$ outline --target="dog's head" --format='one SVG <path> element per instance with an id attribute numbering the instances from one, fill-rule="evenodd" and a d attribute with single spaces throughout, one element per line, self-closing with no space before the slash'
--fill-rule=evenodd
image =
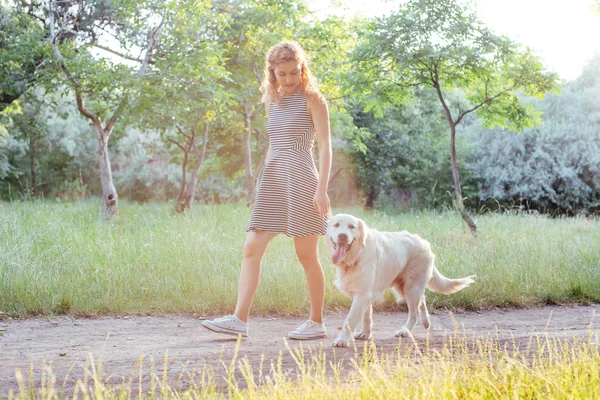
<path id="1" fill-rule="evenodd" d="M 366 228 L 366 224 L 360 219 L 348 214 L 337 214 L 328 221 L 327 238 L 328 245 L 332 255 L 332 263 L 339 266 L 343 263 L 350 265 L 354 263 L 363 247 L 364 249 L 367 233 Z"/>

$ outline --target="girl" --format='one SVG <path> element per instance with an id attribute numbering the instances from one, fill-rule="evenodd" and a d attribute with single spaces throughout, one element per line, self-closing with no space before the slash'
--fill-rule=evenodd
<path id="1" fill-rule="evenodd" d="M 298 43 L 285 41 L 276 45 L 267 53 L 264 79 L 261 88 L 268 118 L 267 129 L 270 144 L 267 154 L 267 161 L 261 177 L 247 232 L 239 281 L 237 303 L 234 314 L 212 320 L 203 320 L 203 326 L 215 332 L 247 336 L 249 310 L 259 282 L 262 257 L 271 239 L 280 233 L 294 238 L 296 253 L 306 273 L 311 309 L 309 319 L 287 335 L 293 339 L 317 339 L 326 337 L 326 331 L 322 321 L 325 285 L 324 274 L 318 258 L 318 237 L 325 234 L 331 213 L 327 189 L 331 165 L 331 147 L 328 108 L 325 99 L 318 89 L 316 81 L 308 67 L 306 54 Z M 315 136 L 319 147 L 319 171 L 317 171 L 312 155 Z"/>

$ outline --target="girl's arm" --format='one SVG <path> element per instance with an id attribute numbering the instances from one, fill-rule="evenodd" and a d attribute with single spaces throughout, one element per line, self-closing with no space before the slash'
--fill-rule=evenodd
<path id="1" fill-rule="evenodd" d="M 321 102 L 309 102 L 309 113 L 312 117 L 319 149 L 319 175 L 317 191 L 314 198 L 315 206 L 323 218 L 330 209 L 329 199 L 327 194 L 328 184 L 331 167 L 332 156 L 330 132 L 329 117 L 328 109 L 326 101 Z"/>
<path id="2" fill-rule="evenodd" d="M 269 113 L 271 102 L 267 100 L 265 103 L 265 106 L 267 118 L 269 118 Z M 270 157 L 271 153 L 270 138 L 267 152 L 266 159 L 268 161 Z"/>

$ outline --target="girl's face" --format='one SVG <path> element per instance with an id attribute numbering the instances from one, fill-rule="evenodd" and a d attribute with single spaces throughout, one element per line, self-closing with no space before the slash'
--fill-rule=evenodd
<path id="1" fill-rule="evenodd" d="M 291 95 L 295 93 L 298 86 L 301 80 L 301 64 L 294 60 L 286 62 L 283 62 L 276 64 L 274 71 L 278 84 L 282 89 L 284 95 Z"/>

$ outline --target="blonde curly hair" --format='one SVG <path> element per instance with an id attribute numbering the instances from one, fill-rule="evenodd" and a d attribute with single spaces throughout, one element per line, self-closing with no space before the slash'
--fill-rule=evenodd
<path id="1" fill-rule="evenodd" d="M 260 89 L 262 93 L 261 101 L 265 103 L 270 102 L 281 103 L 281 93 L 277 83 L 277 79 L 274 70 L 277 64 L 294 60 L 301 64 L 300 91 L 305 94 L 309 101 L 324 103 L 325 101 L 324 97 L 319 90 L 317 81 L 311 72 L 308 66 L 308 59 L 302 47 L 297 42 L 289 41 L 282 41 L 274 46 L 267 52 L 264 73 L 264 78 Z"/>

